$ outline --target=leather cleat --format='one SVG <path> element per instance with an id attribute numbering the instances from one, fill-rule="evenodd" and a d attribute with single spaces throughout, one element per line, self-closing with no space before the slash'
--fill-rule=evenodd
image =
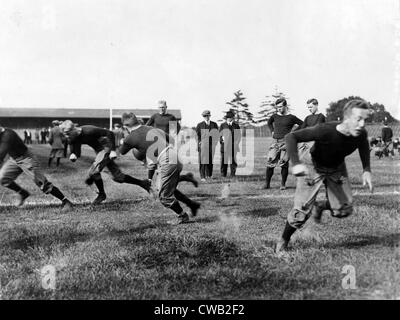
<path id="1" fill-rule="evenodd" d="M 92 203 L 93 205 L 97 205 L 101 203 L 105 200 L 106 200 L 106 194 L 99 193 L 97 197 L 96 198 Z"/>
<path id="2" fill-rule="evenodd" d="M 178 216 L 176 220 L 169 221 L 168 224 L 173 225 L 178 225 L 188 223 L 190 221 L 189 218 L 188 214 L 185 211 L 184 213 Z"/>
<path id="3" fill-rule="evenodd" d="M 30 196 L 30 193 L 27 191 L 23 189 L 19 192 L 19 200 L 17 204 L 18 207 L 24 206 L 22 205 L 24 204 L 26 199 Z"/>
<path id="4" fill-rule="evenodd" d="M 191 207 L 190 206 L 192 216 L 194 217 L 198 214 L 197 213 L 201 206 L 200 203 L 194 202 Z"/>
<path id="5" fill-rule="evenodd" d="M 275 254 L 276 253 L 286 252 L 288 249 L 288 244 L 289 242 L 285 240 L 281 239 L 276 243 L 274 250 Z"/>
<path id="6" fill-rule="evenodd" d="M 73 205 L 72 202 L 67 199 L 65 199 L 62 201 L 61 210 L 63 212 L 69 211 L 73 209 Z"/>

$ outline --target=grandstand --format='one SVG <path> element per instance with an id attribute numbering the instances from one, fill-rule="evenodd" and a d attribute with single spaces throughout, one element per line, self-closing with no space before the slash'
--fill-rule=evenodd
<path id="1" fill-rule="evenodd" d="M 108 128 L 110 125 L 110 115 L 112 115 L 112 123 L 119 123 L 123 112 L 134 112 L 138 118 L 146 122 L 155 113 L 159 113 L 158 109 L 138 109 L 132 108 L 116 109 L 92 108 L 94 109 L 72 108 L 0 108 L 0 124 L 5 127 L 9 127 L 15 129 L 29 128 L 30 129 L 50 126 L 53 120 L 64 120 L 69 119 L 81 125 L 90 124 Z M 168 113 L 173 114 L 180 122 L 181 118 L 181 113 L 180 109 L 168 109 Z"/>

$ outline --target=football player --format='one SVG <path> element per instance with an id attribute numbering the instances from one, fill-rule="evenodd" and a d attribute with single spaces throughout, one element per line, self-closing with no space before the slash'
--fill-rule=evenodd
<path id="1" fill-rule="evenodd" d="M 141 125 L 133 113 L 124 113 L 122 116 L 122 124 L 130 133 L 124 140 L 120 148 L 120 153 L 123 155 L 133 149 L 135 157 L 139 159 L 147 158 L 149 162 L 153 163 L 159 167 L 160 180 L 159 197 L 161 203 L 166 207 L 171 209 L 178 215 L 176 221 L 172 222 L 174 224 L 180 224 L 189 222 L 189 215 L 184 211 L 179 202 L 180 201 L 184 203 L 190 208 L 192 216 L 196 215 L 199 208 L 200 204 L 190 199 L 176 188 L 180 179 L 180 173 L 182 170 L 183 166 L 179 160 L 177 151 L 167 141 L 165 137 L 165 132 L 146 125 Z"/>
<path id="2" fill-rule="evenodd" d="M 271 116 L 268 121 L 268 125 L 273 137 L 274 141 L 271 145 L 268 151 L 267 158 L 266 178 L 266 182 L 263 188 L 265 189 L 269 189 L 271 180 L 274 172 L 274 169 L 278 164 L 281 168 L 281 190 L 286 190 L 286 182 L 289 172 L 289 159 L 287 153 L 284 137 L 293 129 L 295 125 L 301 126 L 303 122 L 295 116 L 287 113 L 287 101 L 283 98 L 278 98 L 275 103 L 275 106 L 277 113 Z"/>
<path id="3" fill-rule="evenodd" d="M 349 216 L 353 211 L 353 202 L 350 184 L 344 159 L 358 148 L 363 168 L 362 181 L 373 193 L 370 164 L 370 156 L 369 145 L 365 128 L 365 121 L 369 115 L 369 104 L 362 100 L 351 100 L 343 107 L 343 122 L 331 122 L 300 130 L 287 134 L 285 139 L 290 159 L 293 165 L 292 172 L 297 178 L 297 184 L 294 199 L 294 206 L 288 215 L 286 224 L 281 238 L 276 245 L 276 252 L 286 250 L 292 234 L 304 225 L 314 209 L 314 218 L 316 222 L 320 222 L 323 210 L 329 210 L 333 217 L 342 218 Z M 311 154 L 314 166 L 308 167 L 300 162 L 297 146 L 300 142 L 315 141 Z M 322 185 L 325 185 L 327 200 L 321 201 L 316 201 L 317 195 Z"/>
<path id="4" fill-rule="evenodd" d="M 93 204 L 99 204 L 106 199 L 106 194 L 104 188 L 104 184 L 101 175 L 102 170 L 107 167 L 111 174 L 114 181 L 121 183 L 126 183 L 140 186 L 148 192 L 151 193 L 151 184 L 147 179 L 141 180 L 133 177 L 122 172 L 114 160 L 117 156 L 115 149 L 115 138 L 113 132 L 109 130 L 91 125 L 76 126 L 71 120 L 65 120 L 60 126 L 67 138 L 70 146 L 71 153 L 69 159 L 74 162 L 81 156 L 81 145 L 86 144 L 93 148 L 96 154 L 96 157 L 88 172 L 85 182 L 89 186 L 94 183 L 98 190 L 98 196 L 94 199 Z"/>
<path id="5" fill-rule="evenodd" d="M 9 155 L 9 159 L 4 163 L 0 170 L 0 183 L 5 187 L 14 191 L 19 194 L 19 201 L 17 206 L 22 206 L 27 198 L 29 197 L 30 193 L 17 184 L 15 181 L 20 174 L 24 173 L 33 179 L 34 183 L 46 194 L 51 194 L 62 202 L 62 210 L 65 211 L 72 208 L 72 204 L 57 187 L 52 184 L 39 169 L 39 165 L 37 159 L 14 130 L 8 128 L 0 127 L 0 164 L 2 164 L 7 154 Z"/>

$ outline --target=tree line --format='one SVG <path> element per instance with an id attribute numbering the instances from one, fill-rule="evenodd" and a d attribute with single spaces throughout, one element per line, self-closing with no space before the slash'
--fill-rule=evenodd
<path id="1" fill-rule="evenodd" d="M 246 100 L 247 99 L 241 90 L 239 90 L 233 93 L 234 97 L 226 103 L 229 107 L 224 112 L 232 111 L 235 115 L 236 119 L 240 126 L 262 126 L 267 124 L 269 118 L 276 112 L 274 106 L 275 101 L 279 98 L 283 98 L 287 99 L 289 111 L 290 109 L 290 99 L 286 94 L 280 91 L 275 87 L 274 92 L 263 99 L 259 105 L 257 114 L 255 115 L 249 110 L 249 106 Z M 367 121 L 369 123 L 381 123 L 385 121 L 388 123 L 398 123 L 399 121 L 392 116 L 389 111 L 386 110 L 384 105 L 376 102 L 372 103 L 369 102 L 371 109 L 371 114 Z M 350 96 L 334 102 L 329 103 L 326 113 L 327 121 L 334 121 L 342 119 L 343 109 L 344 105 L 349 101 L 355 99 L 363 99 L 358 96 Z"/>

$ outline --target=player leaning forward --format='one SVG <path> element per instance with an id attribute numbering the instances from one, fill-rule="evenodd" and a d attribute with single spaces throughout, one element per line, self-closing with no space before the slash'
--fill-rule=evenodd
<path id="1" fill-rule="evenodd" d="M 56 186 L 49 182 L 39 168 L 39 165 L 37 159 L 23 142 L 16 132 L 11 129 L 0 127 L 0 166 L 7 154 L 11 157 L 3 164 L 0 170 L 0 181 L 1 185 L 10 189 L 18 193 L 20 197 L 18 206 L 22 206 L 26 198 L 30 195 L 28 191 L 19 186 L 15 181 L 20 174 L 23 173 L 27 174 L 44 193 L 53 195 L 53 196 L 62 201 L 62 206 L 63 210 L 68 210 L 72 208 L 72 204 Z"/>
<path id="2" fill-rule="evenodd" d="M 177 150 L 171 145 L 167 143 L 167 135 L 162 131 L 146 125 L 141 125 L 133 113 L 124 113 L 122 116 L 122 123 L 129 132 L 129 135 L 124 140 L 120 148 L 121 155 L 126 154 L 129 150 L 133 149 L 135 157 L 140 160 L 146 158 L 150 161 L 158 165 L 161 183 L 159 191 L 159 197 L 160 201 L 164 206 L 173 210 L 179 217 L 174 224 L 179 224 L 189 222 L 189 216 L 182 208 L 179 201 L 185 203 L 191 210 L 192 215 L 195 216 L 200 206 L 200 204 L 190 199 L 176 188 L 180 179 L 180 173 L 182 170 L 183 166 L 179 160 Z"/>
<path id="3" fill-rule="evenodd" d="M 334 217 L 343 218 L 353 213 L 353 203 L 350 184 L 344 159 L 358 148 L 363 168 L 362 180 L 364 185 L 368 184 L 371 193 L 373 189 L 370 170 L 370 156 L 366 130 L 364 129 L 365 121 L 369 115 L 369 107 L 366 101 L 360 100 L 351 100 L 344 106 L 342 123 L 334 122 L 326 123 L 287 134 L 286 139 L 287 150 L 293 166 L 292 172 L 297 178 L 297 184 L 294 199 L 294 208 L 289 212 L 283 234 L 276 246 L 276 253 L 286 249 L 293 233 L 304 225 L 314 208 L 316 222 L 320 221 L 323 210 L 329 210 Z M 315 141 L 314 145 L 311 150 L 311 154 L 313 165 L 308 167 L 300 162 L 297 147 L 297 143 Z M 327 201 L 316 201 L 317 193 L 324 183 L 326 189 Z"/>
<path id="4" fill-rule="evenodd" d="M 101 175 L 102 169 L 107 168 L 111 174 L 113 180 L 119 183 L 126 183 L 140 186 L 148 192 L 150 192 L 150 184 L 147 179 L 143 180 L 137 179 L 122 172 L 114 160 L 117 156 L 115 149 L 115 137 L 112 131 L 91 125 L 76 126 L 71 120 L 65 120 L 60 126 L 67 138 L 71 149 L 70 161 L 76 161 L 81 154 L 81 145 L 86 144 L 92 148 L 96 152 L 96 157 L 89 170 L 85 183 L 89 185 L 95 184 L 98 190 L 98 195 L 92 203 L 95 204 L 99 204 L 106 199 L 106 194 L 104 188 L 104 184 Z"/>

